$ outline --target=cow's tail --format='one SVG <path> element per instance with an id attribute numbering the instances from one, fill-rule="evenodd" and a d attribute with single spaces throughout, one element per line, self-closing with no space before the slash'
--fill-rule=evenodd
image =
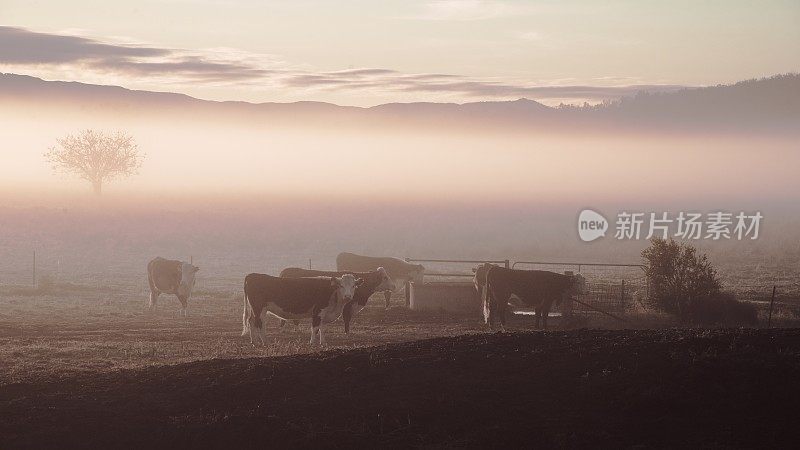
<path id="1" fill-rule="evenodd" d="M 482 303 L 484 318 L 486 324 L 491 324 L 490 318 L 492 314 L 491 301 L 491 289 L 489 273 L 491 271 L 491 267 L 485 272 L 484 287 L 482 294 Z"/>
<path id="2" fill-rule="evenodd" d="M 248 299 L 246 285 L 246 280 L 243 299 L 244 297 L 243 306 L 243 316 L 242 321 L 243 327 L 241 336 L 246 336 L 249 332 L 249 327 L 248 325 L 251 313 L 251 310 Z"/>

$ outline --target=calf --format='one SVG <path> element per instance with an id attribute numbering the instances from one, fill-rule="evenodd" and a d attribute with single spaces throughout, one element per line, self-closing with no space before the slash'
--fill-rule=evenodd
<path id="1" fill-rule="evenodd" d="M 350 274 L 364 281 L 363 283 L 355 289 L 353 300 L 344 306 L 342 315 L 344 323 L 345 333 L 349 333 L 349 327 L 351 319 L 365 307 L 368 300 L 375 292 L 386 291 L 393 291 L 396 287 L 389 275 L 383 267 L 378 267 L 377 269 L 369 272 L 348 272 L 322 271 L 298 268 L 289 268 L 285 269 L 280 273 L 280 277 L 287 278 L 328 277 L 338 277 L 346 274 Z M 281 326 L 285 326 L 285 321 L 282 321 Z"/>
<path id="2" fill-rule="evenodd" d="M 281 278 L 262 274 L 252 273 L 246 276 L 244 284 L 244 303 L 242 336 L 249 334 L 253 345 L 256 334 L 263 345 L 267 342 L 263 321 L 267 313 L 286 321 L 312 317 L 312 330 L 310 344 L 314 344 L 315 339 L 318 335 L 320 345 L 326 345 L 321 326 L 336 320 L 341 316 L 344 305 L 352 301 L 355 290 L 363 281 L 349 274 L 330 278 Z"/>
<path id="3" fill-rule="evenodd" d="M 536 320 L 537 329 L 541 321 L 542 327 L 546 329 L 548 315 L 553 302 L 560 303 L 563 298 L 586 292 L 586 285 L 585 280 L 580 274 L 574 275 L 564 275 L 548 271 L 507 269 L 502 267 L 491 266 L 486 273 L 486 282 L 482 300 L 485 322 L 493 328 L 495 323 L 498 319 L 504 329 L 508 302 L 512 294 L 519 298 L 524 305 L 535 308 Z"/>

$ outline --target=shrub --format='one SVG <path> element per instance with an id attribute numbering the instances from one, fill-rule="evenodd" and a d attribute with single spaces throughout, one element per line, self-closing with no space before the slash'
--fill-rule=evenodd
<path id="1" fill-rule="evenodd" d="M 696 301 L 691 303 L 688 307 L 688 319 L 692 322 L 704 325 L 725 325 L 732 326 L 747 325 L 752 326 L 757 324 L 757 310 L 755 306 L 749 303 L 738 301 L 733 293 L 727 292 L 722 292 L 718 294 L 702 301 Z"/>
<path id="2" fill-rule="evenodd" d="M 649 282 L 650 300 L 658 308 L 668 313 L 676 315 L 681 321 L 690 321 L 689 312 L 693 303 L 707 301 L 720 295 L 721 286 L 716 276 L 716 272 L 705 254 L 699 254 L 693 246 L 683 243 L 678 243 L 671 239 L 667 240 L 656 238 L 651 241 L 651 245 L 642 252 L 642 257 L 647 261 L 645 272 Z"/>

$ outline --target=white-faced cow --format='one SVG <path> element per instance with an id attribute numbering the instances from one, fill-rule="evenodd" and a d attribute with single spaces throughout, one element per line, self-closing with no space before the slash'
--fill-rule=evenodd
<path id="1" fill-rule="evenodd" d="M 336 260 L 337 264 L 337 271 L 346 272 L 365 272 L 373 270 L 377 267 L 383 267 L 389 276 L 394 282 L 397 290 L 410 281 L 422 283 L 425 268 L 419 264 L 411 264 L 400 259 L 391 257 L 374 257 L 358 255 L 351 253 L 343 252 L 338 255 Z M 389 307 L 392 290 L 384 290 L 385 302 L 385 308 Z"/>
<path id="2" fill-rule="evenodd" d="M 310 342 L 313 346 L 317 334 L 321 345 L 325 345 L 325 339 L 322 330 L 322 326 L 336 320 L 341 316 L 344 305 L 352 301 L 356 287 L 363 282 L 350 274 L 329 278 L 280 278 L 263 274 L 251 273 L 245 277 L 244 287 L 243 336 L 249 333 L 252 344 L 257 336 L 262 344 L 266 344 L 266 336 L 263 322 L 267 314 L 286 320 L 295 320 L 312 317 L 312 332 Z"/>
<path id="3" fill-rule="evenodd" d="M 582 293 L 586 293 L 586 281 L 580 274 L 574 275 L 565 275 L 547 271 L 533 270 L 517 270 L 494 266 L 489 266 L 486 275 L 486 281 L 483 296 L 483 307 L 485 322 L 494 328 L 494 322 L 498 321 L 504 329 L 508 303 L 512 295 L 517 296 L 525 306 L 535 307 L 537 329 L 541 318 L 542 327 L 546 329 L 548 315 L 553 302 L 560 304 L 565 297 L 569 297 Z"/>
<path id="4" fill-rule="evenodd" d="M 356 288 L 352 301 L 344 305 L 342 316 L 344 323 L 345 334 L 349 332 L 351 319 L 365 307 L 369 298 L 376 292 L 393 291 L 396 287 L 386 270 L 382 267 L 378 267 L 376 270 L 365 272 L 347 272 L 323 271 L 298 268 L 286 268 L 280 273 L 280 277 L 285 278 L 331 277 L 339 277 L 346 274 L 350 274 L 362 280 L 362 284 Z M 281 326 L 285 326 L 285 321 L 282 321 Z"/>
<path id="5" fill-rule="evenodd" d="M 173 260 L 168 260 L 160 257 L 156 257 L 148 263 L 147 270 L 150 289 L 150 297 L 148 306 L 152 310 L 156 308 L 156 301 L 161 293 L 172 294 L 176 295 L 182 305 L 181 316 L 187 317 L 187 305 L 193 288 L 195 283 L 195 275 L 199 268 L 189 263 Z"/>

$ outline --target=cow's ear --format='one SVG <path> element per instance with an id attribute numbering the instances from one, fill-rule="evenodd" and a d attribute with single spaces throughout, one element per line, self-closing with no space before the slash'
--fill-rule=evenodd
<path id="1" fill-rule="evenodd" d="M 331 277 L 331 286 L 334 287 L 339 287 L 339 283 L 337 279 L 335 277 Z"/>
<path id="2" fill-rule="evenodd" d="M 195 272 L 195 273 L 199 271 L 200 269 L 199 267 L 195 266 L 193 266 L 193 272 Z"/>
<path id="3" fill-rule="evenodd" d="M 364 283 L 364 279 L 362 278 L 358 278 L 357 280 L 356 278 L 355 286 L 357 287 L 363 284 Z"/>
<path id="4" fill-rule="evenodd" d="M 477 268 L 472 268 L 472 273 L 477 273 Z"/>

